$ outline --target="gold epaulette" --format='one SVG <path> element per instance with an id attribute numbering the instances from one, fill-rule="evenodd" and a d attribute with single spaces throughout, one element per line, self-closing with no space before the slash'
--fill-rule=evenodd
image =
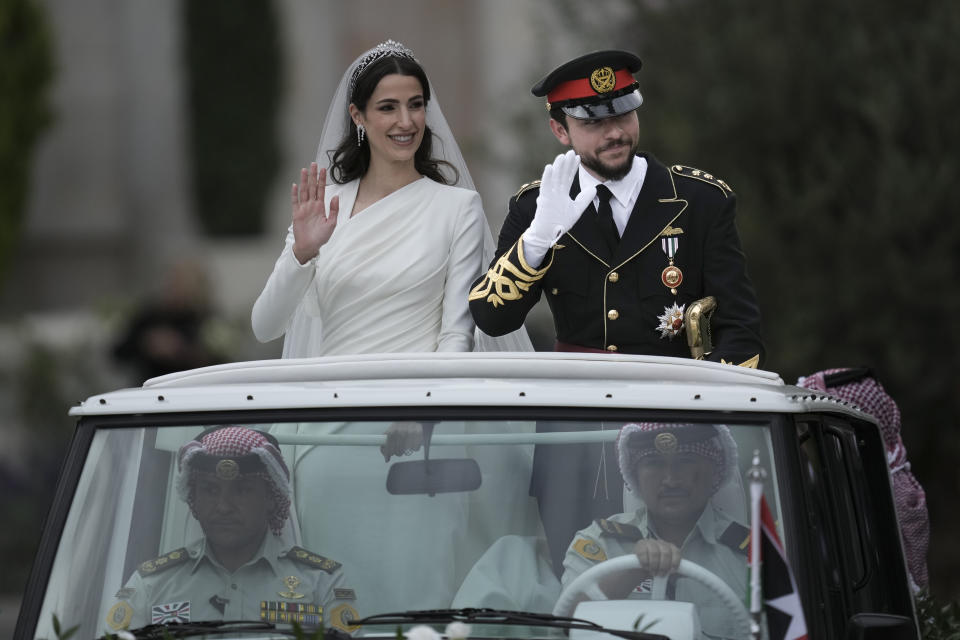
<path id="1" fill-rule="evenodd" d="M 333 560 L 307 550 L 301 547 L 295 546 L 285 555 L 289 559 L 308 566 L 319 569 L 331 574 L 341 567 L 341 564 Z"/>
<path id="2" fill-rule="evenodd" d="M 681 176 L 702 181 L 717 187 L 727 196 L 733 193 L 732 189 L 726 182 L 707 172 L 692 167 L 676 164 L 671 167 L 671 171 L 675 174 Z"/>
<path id="3" fill-rule="evenodd" d="M 521 186 L 514 196 L 514 198 L 519 198 L 521 195 L 530 190 L 539 187 L 542 181 L 538 179 L 531 182 L 526 183 Z"/>
<path id="4" fill-rule="evenodd" d="M 189 555 L 186 548 L 181 548 L 163 555 L 157 558 L 141 563 L 138 568 L 139 573 L 143 576 L 154 574 L 168 569 L 183 563 L 189 559 Z"/>
<path id="5" fill-rule="evenodd" d="M 616 538 L 635 542 L 643 539 L 644 537 L 639 528 L 635 526 L 616 522 L 612 520 L 604 519 L 600 519 L 595 521 L 605 535 Z"/>

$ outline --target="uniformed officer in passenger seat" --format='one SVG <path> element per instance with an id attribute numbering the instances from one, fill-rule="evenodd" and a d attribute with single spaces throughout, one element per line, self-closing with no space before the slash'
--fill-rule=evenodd
<path id="1" fill-rule="evenodd" d="M 321 625 L 352 632 L 351 621 L 357 618 L 356 595 L 345 579 L 340 563 L 302 548 L 282 544 L 280 534 L 288 518 L 291 501 L 289 472 L 273 436 L 238 425 L 209 429 L 178 451 L 178 492 L 202 527 L 204 537 L 184 547 L 143 563 L 116 595 L 117 601 L 105 617 L 108 630 L 135 629 L 149 624 L 209 620 L 264 620 L 277 623 L 297 622 L 303 626 Z"/>
<path id="2" fill-rule="evenodd" d="M 624 425 L 617 440 L 618 463 L 625 482 L 641 503 L 635 511 L 617 514 L 597 521 L 577 533 L 566 554 L 561 582 L 565 588 L 578 576 L 593 565 L 618 556 L 633 553 L 639 558 L 642 569 L 617 576 L 612 580 L 598 585 L 611 598 L 650 598 L 653 575 L 666 575 L 678 566 L 681 559 L 687 559 L 714 573 L 741 596 L 746 592 L 749 528 L 731 518 L 745 500 L 739 480 L 736 445 L 727 427 L 722 425 L 644 423 Z M 670 577 L 666 597 L 697 604 L 702 630 L 707 637 L 730 638 L 737 634 L 730 612 L 706 587 L 689 579 Z M 735 485 L 736 491 L 725 490 L 724 495 L 732 494 L 740 504 L 723 506 L 716 503 L 717 492 L 731 483 Z"/>

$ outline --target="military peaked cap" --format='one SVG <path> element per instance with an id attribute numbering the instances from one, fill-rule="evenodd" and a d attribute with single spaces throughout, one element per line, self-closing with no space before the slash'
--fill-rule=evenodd
<path id="1" fill-rule="evenodd" d="M 618 50 L 606 50 L 589 53 L 564 63 L 552 71 L 531 89 L 534 96 L 546 97 L 548 110 L 561 108 L 566 115 L 579 119 L 601 119 L 628 113 L 637 109 L 643 102 L 638 83 L 632 74 L 641 68 L 641 60 L 634 53 Z"/>

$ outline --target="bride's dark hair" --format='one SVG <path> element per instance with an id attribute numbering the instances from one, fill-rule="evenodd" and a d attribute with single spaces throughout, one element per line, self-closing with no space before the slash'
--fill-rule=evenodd
<path id="1" fill-rule="evenodd" d="M 394 74 L 416 77 L 422 86 L 425 109 L 430 97 L 429 83 L 423 69 L 415 60 L 405 57 L 385 56 L 364 69 L 356 80 L 349 102 L 364 112 L 371 96 L 381 79 L 387 75 Z M 336 183 L 343 184 L 363 176 L 370 166 L 370 147 L 366 138 L 357 146 L 357 127 L 350 118 L 348 131 L 335 150 L 327 152 L 330 163 L 330 175 Z M 456 167 L 446 161 L 432 156 L 433 132 L 425 125 L 424 135 L 414 157 L 415 168 L 421 174 L 437 182 L 451 185 L 456 183 L 459 177 Z M 452 177 L 444 174 L 443 168 L 453 173 Z"/>

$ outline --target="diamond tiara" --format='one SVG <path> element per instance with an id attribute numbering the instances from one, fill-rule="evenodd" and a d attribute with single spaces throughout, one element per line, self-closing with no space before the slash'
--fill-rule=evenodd
<path id="1" fill-rule="evenodd" d="M 389 39 L 384 42 L 380 43 L 360 59 L 351 77 L 349 94 L 351 98 L 357 81 L 365 69 L 378 60 L 384 57 L 390 56 L 407 58 L 416 62 L 418 62 L 411 50 L 402 44 L 391 39 Z"/>

